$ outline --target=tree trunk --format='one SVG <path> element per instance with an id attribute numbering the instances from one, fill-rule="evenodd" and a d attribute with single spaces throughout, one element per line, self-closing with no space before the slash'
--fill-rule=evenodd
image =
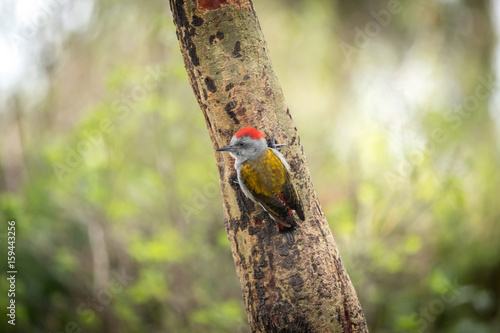
<path id="1" fill-rule="evenodd" d="M 300 223 L 295 233 L 295 242 L 290 245 L 279 231 L 277 224 L 244 195 L 237 184 L 233 160 L 228 154 L 216 153 L 225 213 L 225 224 L 242 290 L 250 327 L 255 332 L 367 332 L 367 325 L 357 296 L 341 260 L 332 235 L 315 193 L 300 140 L 272 65 L 265 41 L 251 0 L 169 0 L 175 25 L 189 79 L 205 118 L 214 149 L 227 145 L 235 132 L 245 126 L 252 126 L 270 136 L 274 130 L 278 142 L 288 144 L 281 150 L 291 167 L 292 178 L 303 203 L 306 220 Z"/>

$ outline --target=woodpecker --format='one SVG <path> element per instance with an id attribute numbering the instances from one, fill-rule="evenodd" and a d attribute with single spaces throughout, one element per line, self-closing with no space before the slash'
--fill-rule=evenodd
<path id="1" fill-rule="evenodd" d="M 232 138 L 229 145 L 217 149 L 217 151 L 227 151 L 235 160 L 235 166 L 238 182 L 244 194 L 254 202 L 259 204 L 279 226 L 280 231 L 293 231 L 297 224 L 293 216 L 293 210 L 303 222 L 305 218 L 301 201 L 291 181 L 289 172 L 290 168 L 283 156 L 278 150 L 273 137 L 272 142 L 273 147 L 268 147 L 265 137 L 261 132 L 252 127 L 246 127 L 239 130 Z"/>

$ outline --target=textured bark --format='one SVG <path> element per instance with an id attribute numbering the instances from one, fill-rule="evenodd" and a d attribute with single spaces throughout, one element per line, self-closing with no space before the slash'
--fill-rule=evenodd
<path id="1" fill-rule="evenodd" d="M 259 208 L 246 198 L 235 181 L 234 161 L 228 154 L 216 153 L 225 213 L 225 224 L 242 290 L 250 326 L 253 332 L 367 332 L 366 322 L 354 289 L 342 263 L 332 235 L 315 193 L 298 133 L 286 104 L 266 46 L 252 2 L 248 0 L 169 0 L 175 25 L 189 79 L 204 116 L 215 149 L 226 145 L 237 130 L 245 126 L 252 126 L 270 136 L 274 129 L 278 142 L 288 144 L 281 150 L 290 165 L 294 183 L 303 202 L 306 219 L 295 232 L 295 242 L 290 246 L 283 235 L 279 234 L 277 225 Z"/>

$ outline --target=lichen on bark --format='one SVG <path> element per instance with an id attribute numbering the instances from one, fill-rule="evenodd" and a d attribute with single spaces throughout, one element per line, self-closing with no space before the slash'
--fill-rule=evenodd
<path id="1" fill-rule="evenodd" d="M 298 133 L 284 99 L 252 2 L 248 0 L 169 0 L 179 41 L 189 79 L 204 116 L 214 149 L 226 145 L 237 130 L 245 126 L 252 126 L 270 136 L 274 132 L 278 141 L 288 144 L 282 151 L 290 165 L 294 184 L 303 202 L 306 219 L 295 232 L 295 243 L 289 244 L 279 232 L 276 223 L 242 193 L 235 181 L 234 160 L 227 154 L 217 154 L 216 159 L 221 184 L 226 228 L 236 268 L 241 284 L 250 326 L 253 332 L 367 332 L 366 322 L 354 289 L 342 263 L 330 229 L 315 193 Z"/>

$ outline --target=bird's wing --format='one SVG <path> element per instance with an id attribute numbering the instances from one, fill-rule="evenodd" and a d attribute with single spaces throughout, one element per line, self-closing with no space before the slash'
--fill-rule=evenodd
<path id="1" fill-rule="evenodd" d="M 282 161 L 271 149 L 267 149 L 258 159 L 244 163 L 241 170 L 241 178 L 247 188 L 261 205 L 271 214 L 275 217 L 292 225 L 295 225 L 292 210 L 296 210 L 302 221 L 304 217 L 300 200 L 291 182 L 289 173 Z"/>
<path id="2" fill-rule="evenodd" d="M 282 193 L 283 197 L 282 199 L 288 207 L 289 207 L 293 210 L 295 210 L 300 219 L 304 222 L 305 216 L 302 207 L 302 203 L 299 196 L 292 183 L 289 174 L 287 173 L 287 179 L 283 187 Z"/>

